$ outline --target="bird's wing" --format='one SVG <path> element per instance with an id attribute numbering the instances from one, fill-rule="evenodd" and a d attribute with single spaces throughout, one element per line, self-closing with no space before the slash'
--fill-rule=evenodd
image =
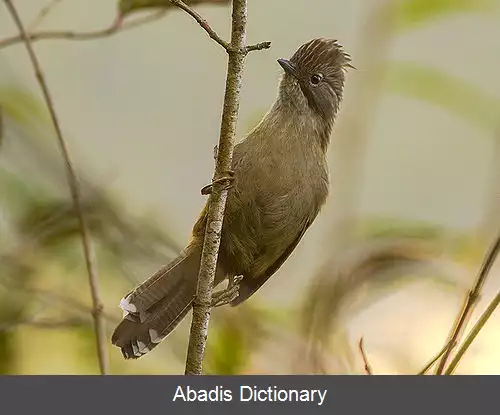
<path id="1" fill-rule="evenodd" d="M 266 269 L 261 275 L 255 277 L 245 278 L 240 282 L 239 293 L 238 297 L 230 303 L 233 307 L 241 303 L 250 297 L 280 268 L 296 247 L 309 227 L 313 222 L 316 215 L 314 217 L 307 221 L 292 243 L 291 243 L 271 266 Z"/>

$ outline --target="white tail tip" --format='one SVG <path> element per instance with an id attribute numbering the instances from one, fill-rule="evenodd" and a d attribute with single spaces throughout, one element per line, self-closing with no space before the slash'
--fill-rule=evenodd
<path id="1" fill-rule="evenodd" d="M 159 336 L 157 331 L 153 329 L 149 329 L 149 333 L 151 340 L 152 343 L 156 343 L 156 344 L 161 342 L 164 338 Z"/>
<path id="2" fill-rule="evenodd" d="M 140 341 L 138 341 L 139 352 L 143 354 L 149 352 L 149 348 L 146 345 L 146 344 Z"/>
<path id="3" fill-rule="evenodd" d="M 139 353 L 139 349 L 137 345 L 135 345 L 132 341 L 132 347 L 134 356 L 138 356 L 137 357 L 141 356 L 141 353 Z"/>
<path id="4" fill-rule="evenodd" d="M 119 307 L 126 312 L 135 313 L 137 312 L 137 308 L 134 304 L 130 303 L 128 297 L 123 297 L 120 302 Z"/>

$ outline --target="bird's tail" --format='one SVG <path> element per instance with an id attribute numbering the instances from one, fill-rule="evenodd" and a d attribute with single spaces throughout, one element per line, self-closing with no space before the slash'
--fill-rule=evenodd
<path id="1" fill-rule="evenodd" d="M 201 255 L 201 247 L 197 245 L 190 245 L 174 260 L 168 265 L 161 269 L 133 291 L 126 295 L 121 301 L 120 306 L 124 311 L 124 318 L 114 331 L 112 338 L 112 343 L 120 348 L 124 357 L 128 359 L 135 359 L 142 356 L 162 341 L 180 322 L 190 310 L 196 290 L 198 272 Z"/>

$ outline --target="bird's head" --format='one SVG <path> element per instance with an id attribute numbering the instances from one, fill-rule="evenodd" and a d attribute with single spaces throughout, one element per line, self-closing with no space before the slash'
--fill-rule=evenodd
<path id="1" fill-rule="evenodd" d="M 309 112 L 329 123 L 334 119 L 342 98 L 346 68 L 353 68 L 350 57 L 336 40 L 318 38 L 310 41 L 301 46 L 290 59 L 278 59 L 278 62 L 285 72 L 280 85 L 279 96 L 281 100 L 293 105 L 303 112 Z"/>

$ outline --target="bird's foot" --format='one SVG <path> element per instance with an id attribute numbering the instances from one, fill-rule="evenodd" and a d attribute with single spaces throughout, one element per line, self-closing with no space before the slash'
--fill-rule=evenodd
<path id="1" fill-rule="evenodd" d="M 212 193 L 213 185 L 216 184 L 222 183 L 223 185 L 222 191 L 223 190 L 227 190 L 231 188 L 233 184 L 235 176 L 235 175 L 234 171 L 230 170 L 225 172 L 224 173 L 220 178 L 216 179 L 213 180 L 211 184 L 204 186 L 201 190 L 201 194 L 204 195 L 208 195 Z"/>
<path id="2" fill-rule="evenodd" d="M 211 307 L 218 307 L 229 304 L 239 296 L 239 284 L 243 277 L 244 276 L 235 276 L 237 277 L 230 278 L 228 286 L 225 290 L 221 290 L 213 293 L 212 296 L 212 300 Z"/>

